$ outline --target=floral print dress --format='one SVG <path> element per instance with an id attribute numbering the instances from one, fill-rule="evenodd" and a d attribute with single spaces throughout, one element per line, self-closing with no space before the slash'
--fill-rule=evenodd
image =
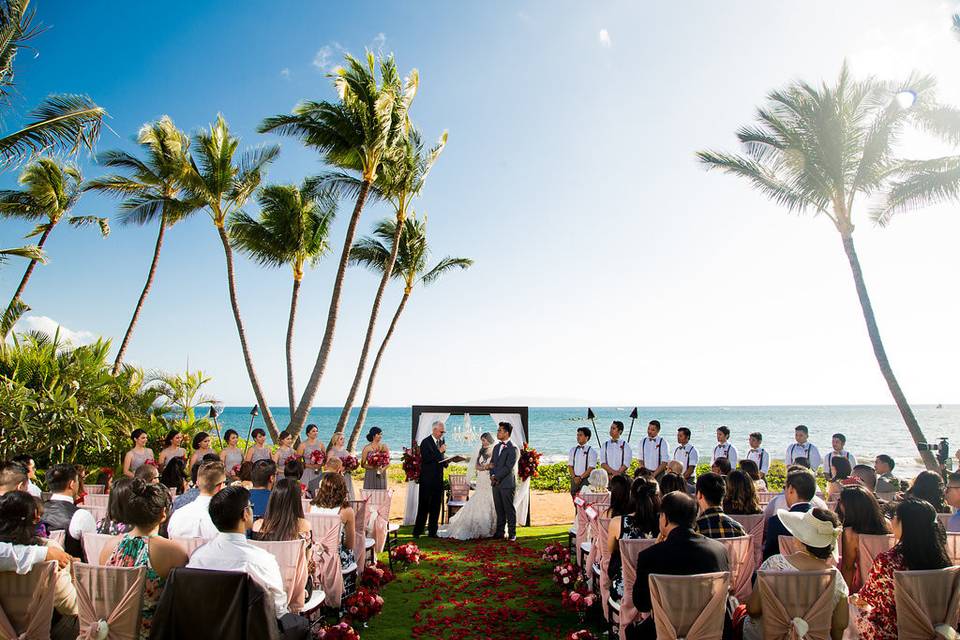
<path id="1" fill-rule="evenodd" d="M 622 571 L 622 561 L 618 547 L 611 557 L 608 572 L 611 582 L 610 597 L 616 601 L 622 599 L 624 591 L 624 587 Z M 644 530 L 641 524 L 635 523 L 631 515 L 621 516 L 621 530 L 620 539 L 651 539 L 655 537 L 653 532 Z"/>
<path id="2" fill-rule="evenodd" d="M 877 555 L 869 575 L 858 595 L 872 609 L 862 612 L 857 621 L 857 627 L 862 640 L 896 640 L 897 636 L 896 608 L 894 597 L 894 572 L 907 570 L 903 557 L 897 547 Z"/>
<path id="3" fill-rule="evenodd" d="M 140 640 L 149 640 L 153 619 L 162 590 L 164 582 L 154 569 L 150 562 L 148 537 L 125 534 L 118 544 L 116 549 L 106 563 L 107 566 L 128 567 L 147 567 L 144 590 L 140 632 L 139 636 Z"/>

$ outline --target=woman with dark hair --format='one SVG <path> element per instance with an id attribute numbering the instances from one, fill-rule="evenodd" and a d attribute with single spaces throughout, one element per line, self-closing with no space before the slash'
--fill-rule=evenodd
<path id="1" fill-rule="evenodd" d="M 188 559 L 187 553 L 179 544 L 158 535 L 159 527 L 169 513 L 171 501 L 169 493 L 163 485 L 146 483 L 135 478 L 129 485 L 129 494 L 123 510 L 125 519 L 133 526 L 131 531 L 110 541 L 101 551 L 100 563 L 107 566 L 126 567 L 147 567 L 146 580 L 143 591 L 140 636 L 140 640 L 148 640 L 156 607 L 166 579 L 171 569 L 186 566 Z"/>
<path id="2" fill-rule="evenodd" d="M 129 497 L 129 489 L 133 480 L 126 478 L 121 478 L 114 483 L 113 489 L 109 494 L 106 516 L 97 523 L 96 533 L 114 535 L 120 535 L 130 531 L 131 527 L 127 523 L 123 512 L 123 508 Z M 95 560 L 87 558 L 92 562 Z"/>
<path id="3" fill-rule="evenodd" d="M 155 483 L 159 482 L 159 471 L 157 467 L 153 465 L 143 465 L 137 469 L 134 475 L 134 479 L 140 479 L 147 483 Z"/>
<path id="4" fill-rule="evenodd" d="M 170 459 L 161 474 L 160 479 L 161 484 L 170 489 L 175 489 L 177 496 L 182 494 L 188 489 L 188 476 L 186 470 L 186 459 L 179 457 Z"/>
<path id="5" fill-rule="evenodd" d="M 297 454 L 302 457 L 304 464 L 304 470 L 302 482 L 307 485 L 315 478 L 319 475 L 322 465 L 313 463 L 313 451 L 320 451 L 324 456 L 326 454 L 323 443 L 318 440 L 318 427 L 314 424 L 309 424 L 305 431 L 307 439 L 301 442 L 297 450 Z"/>
<path id="6" fill-rule="evenodd" d="M 237 477 L 237 481 L 242 486 L 249 490 L 253 488 L 252 477 L 253 463 L 249 461 L 244 461 L 241 465 Z"/>
<path id="7" fill-rule="evenodd" d="M 834 455 L 830 457 L 830 470 L 831 478 L 828 487 L 827 500 L 831 502 L 838 499 L 845 483 L 843 481 L 847 480 L 852 475 L 852 466 L 847 458 Z"/>
<path id="8" fill-rule="evenodd" d="M 678 474 L 674 472 L 668 471 L 661 476 L 659 483 L 660 494 L 665 495 L 673 491 L 680 491 L 687 494 L 687 484 L 682 475 Z"/>
<path id="9" fill-rule="evenodd" d="M 382 431 L 379 427 L 373 426 L 369 431 L 366 437 L 369 443 L 361 452 L 360 458 L 362 467 L 366 470 L 364 478 L 363 489 L 368 490 L 387 490 L 387 485 L 386 470 L 371 465 L 368 460 L 371 453 L 385 451 L 389 457 L 389 450 L 386 445 L 382 442 Z"/>
<path id="10" fill-rule="evenodd" d="M 857 620 L 857 626 L 861 637 L 865 640 L 897 640 L 896 604 L 894 597 L 894 571 L 941 569 L 952 565 L 946 550 L 946 533 L 931 504 L 914 496 L 905 496 L 902 501 L 894 505 L 891 529 L 897 541 L 893 548 L 878 555 L 867 579 L 859 593 L 851 597 L 851 602 L 863 610 Z"/>
<path id="11" fill-rule="evenodd" d="M 268 541 L 285 541 L 294 540 L 300 537 L 312 544 L 310 523 L 304 518 L 301 494 L 299 481 L 293 478 L 281 477 L 275 483 L 269 497 L 264 517 L 255 521 L 253 527 L 253 539 Z"/>
<path id="12" fill-rule="evenodd" d="M 630 493 L 633 512 L 610 520 L 607 543 L 610 556 L 608 575 L 611 581 L 610 596 L 616 600 L 623 597 L 622 562 L 619 549 L 619 539 L 646 539 L 655 538 L 659 535 L 660 489 L 656 481 L 651 478 L 638 478 L 633 481 Z"/>
<path id="13" fill-rule="evenodd" d="M 837 513 L 843 525 L 842 545 L 841 572 L 851 591 L 855 593 L 860 587 L 859 550 L 859 535 L 881 535 L 889 533 L 889 527 L 879 503 L 873 493 L 860 486 L 847 486 L 840 493 L 837 508 Z"/>
<path id="14" fill-rule="evenodd" d="M 356 564 L 356 555 L 353 547 L 355 539 L 355 514 L 354 510 L 347 501 L 346 486 L 340 473 L 324 472 L 316 495 L 311 504 L 310 513 L 315 513 L 340 516 L 341 524 L 340 551 L 339 549 L 341 569 L 345 569 Z M 349 576 L 344 575 L 344 593 L 352 593 L 355 579 L 355 574 L 348 587 L 347 581 Z"/>
<path id="15" fill-rule="evenodd" d="M 192 442 L 192 446 L 194 450 L 189 461 L 191 469 L 194 464 L 201 461 L 206 454 L 214 453 L 211 447 L 212 439 L 208 433 L 201 431 L 194 436 Z"/>
<path id="16" fill-rule="evenodd" d="M 753 481 L 756 491 L 766 491 L 767 487 L 765 480 L 761 477 L 758 465 L 754 460 L 749 459 L 745 459 L 740 461 L 738 465 L 739 469 L 746 473 Z"/>
<path id="17" fill-rule="evenodd" d="M 726 477 L 726 490 L 725 497 L 722 507 L 724 512 L 730 515 L 752 515 L 762 513 L 757 492 L 754 481 L 746 471 L 741 468 L 733 471 Z M 754 461 L 746 461 L 752 463 L 756 468 Z"/>
<path id="18" fill-rule="evenodd" d="M 169 430 L 164 439 L 164 448 L 159 452 L 159 456 L 157 461 L 160 468 L 161 468 L 172 459 L 176 457 L 186 458 L 186 451 L 181 445 L 183 437 L 179 430 Z"/>
<path id="19" fill-rule="evenodd" d="M 123 464 L 123 474 L 127 477 L 132 478 L 136 469 L 145 464 L 147 460 L 154 460 L 154 455 L 153 450 L 147 447 L 148 437 L 147 433 L 142 429 L 137 428 L 131 433 L 130 437 L 134 445 L 132 449 L 125 454 Z"/>
<path id="20" fill-rule="evenodd" d="M 950 509 L 946 504 L 944 500 L 945 489 L 942 477 L 936 472 L 926 470 L 919 473 L 904 495 L 907 496 L 912 496 L 930 503 L 938 513 L 950 513 Z"/>
<path id="21" fill-rule="evenodd" d="M 612 518 L 616 518 L 632 512 L 631 493 L 631 481 L 626 477 L 622 475 L 615 475 L 608 481 L 608 488 L 610 496 L 610 501 L 606 516 Z"/>
<path id="22" fill-rule="evenodd" d="M 273 457 L 274 461 L 281 470 L 289 459 L 297 456 L 296 452 L 292 447 L 294 439 L 294 435 L 286 431 L 281 431 L 278 438 L 278 447 Z"/>
<path id="23" fill-rule="evenodd" d="M 223 437 L 226 444 L 220 452 L 220 457 L 221 461 L 224 465 L 225 471 L 229 479 L 234 480 L 236 479 L 240 468 L 244 461 L 243 453 L 238 447 L 239 436 L 238 432 L 233 429 L 229 429 L 224 433 Z"/>
<path id="24" fill-rule="evenodd" d="M 266 432 L 260 428 L 255 428 L 251 434 L 254 441 L 254 446 L 249 447 L 244 457 L 244 461 L 256 462 L 263 459 L 268 460 L 272 460 L 272 453 L 270 447 L 265 446 L 266 436 Z"/>
<path id="25" fill-rule="evenodd" d="M 283 476 L 295 481 L 299 485 L 301 484 L 304 473 L 304 465 L 302 460 L 296 457 L 292 458 L 288 458 L 282 470 Z"/>

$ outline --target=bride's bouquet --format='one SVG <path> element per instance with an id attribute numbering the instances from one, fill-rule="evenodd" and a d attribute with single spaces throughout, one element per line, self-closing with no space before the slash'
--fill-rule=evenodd
<path id="1" fill-rule="evenodd" d="M 566 562 L 555 567 L 553 573 L 553 580 L 560 587 L 565 589 L 576 583 L 578 579 L 578 568 L 569 562 Z"/>
<path id="2" fill-rule="evenodd" d="M 556 564 L 568 563 L 570 557 L 569 551 L 564 545 L 559 542 L 554 542 L 545 547 L 541 556 L 543 560 Z"/>
<path id="3" fill-rule="evenodd" d="M 529 447 L 528 443 L 524 443 L 523 448 L 520 453 L 518 465 L 518 475 L 521 481 L 526 480 L 537 475 L 537 470 L 540 463 L 540 458 L 542 454 L 535 449 Z"/>
<path id="4" fill-rule="evenodd" d="M 385 469 L 389 466 L 390 462 L 389 452 L 382 450 L 368 454 L 367 459 L 368 464 L 372 466 L 376 469 L 378 475 L 382 475 L 384 469 Z"/>
<path id="5" fill-rule="evenodd" d="M 404 448 L 404 452 L 402 458 L 402 467 L 406 475 L 406 480 L 416 482 L 419 480 L 421 468 L 421 455 L 418 449 L 414 448 Z"/>
<path id="6" fill-rule="evenodd" d="M 339 458 L 342 464 L 345 471 L 349 473 L 357 469 L 359 465 L 357 457 L 351 454 L 347 454 Z"/>

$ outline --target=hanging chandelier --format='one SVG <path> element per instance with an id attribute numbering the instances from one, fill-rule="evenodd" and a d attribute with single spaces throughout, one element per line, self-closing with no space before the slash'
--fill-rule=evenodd
<path id="1" fill-rule="evenodd" d="M 464 414 L 463 425 L 457 425 L 454 429 L 454 439 L 458 442 L 463 443 L 467 443 L 475 441 L 478 439 L 478 435 L 472 426 L 471 419 L 469 414 Z"/>

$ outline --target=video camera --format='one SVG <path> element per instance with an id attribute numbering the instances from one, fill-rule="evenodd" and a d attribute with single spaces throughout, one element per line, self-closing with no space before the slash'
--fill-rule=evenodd
<path id="1" fill-rule="evenodd" d="M 947 437 L 939 437 L 939 443 L 918 443 L 917 446 L 919 451 L 931 451 L 936 453 L 936 458 L 941 467 L 945 467 L 950 459 L 949 450 L 949 443 Z"/>

